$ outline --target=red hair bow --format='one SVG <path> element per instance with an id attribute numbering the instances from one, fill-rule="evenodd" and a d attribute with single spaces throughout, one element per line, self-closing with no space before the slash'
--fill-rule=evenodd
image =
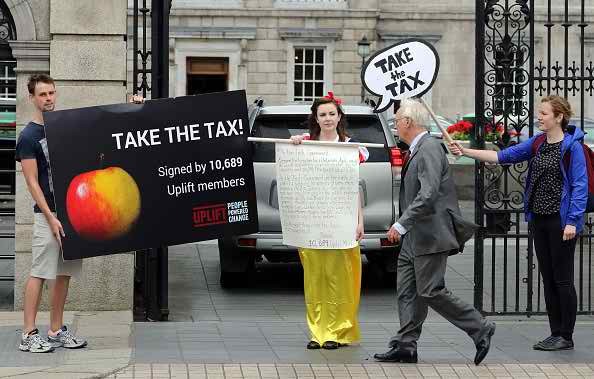
<path id="1" fill-rule="evenodd" d="M 329 91 L 327 96 L 323 97 L 326 99 L 332 100 L 335 104 L 340 105 L 342 104 L 342 99 L 335 97 L 333 92 L 331 91 Z"/>

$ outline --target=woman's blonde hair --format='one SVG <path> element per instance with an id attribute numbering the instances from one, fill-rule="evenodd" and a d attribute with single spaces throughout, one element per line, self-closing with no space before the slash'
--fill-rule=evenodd
<path id="1" fill-rule="evenodd" d="M 562 113 L 563 117 L 561 125 L 564 130 L 566 129 L 570 119 L 574 112 L 571 110 L 571 106 L 568 101 L 564 98 L 560 96 L 554 95 L 550 95 L 542 98 L 541 103 L 549 103 L 553 111 L 555 117 Z"/>

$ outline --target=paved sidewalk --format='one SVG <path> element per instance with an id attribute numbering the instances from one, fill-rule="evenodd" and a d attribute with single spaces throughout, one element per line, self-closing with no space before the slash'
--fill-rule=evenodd
<path id="1" fill-rule="evenodd" d="M 386 351 L 386 339 L 397 326 L 395 322 L 365 322 L 361 324 L 363 338 L 360 344 L 331 351 L 306 351 L 307 329 L 303 322 L 222 321 L 131 323 L 130 312 L 67 312 L 66 321 L 74 331 L 89 340 L 89 347 L 81 350 L 58 349 L 52 354 L 36 354 L 24 353 L 17 350 L 22 312 L 2 312 L 0 316 L 1 349 L 0 354 L 0 378 L 174 378 L 446 378 L 498 377 L 519 378 L 537 377 L 556 378 L 594 378 L 594 322 L 591 317 L 581 317 L 577 325 L 575 337 L 576 350 L 560 352 L 537 352 L 530 348 L 536 337 L 544 336 L 548 324 L 543 319 L 524 319 L 496 318 L 498 328 L 492 342 L 492 348 L 483 365 L 476 367 L 472 362 L 475 350 L 469 338 L 446 322 L 436 320 L 433 316 L 426 324 L 419 345 L 419 365 L 377 364 L 372 357 L 372 353 Z M 47 330 L 48 313 L 41 313 L 39 319 L 40 330 Z"/>
<path id="2" fill-rule="evenodd" d="M 224 290 L 218 284 L 219 265 L 216 245 L 206 244 L 171 246 L 169 264 L 169 322 L 151 323 L 132 323 L 130 312 L 67 312 L 65 322 L 78 334 L 89 340 L 89 348 L 75 351 L 60 349 L 51 354 L 35 355 L 17 350 L 22 320 L 22 312 L 0 312 L 0 378 L 146 378 L 375 378 L 461 378 L 484 377 L 517 378 L 541 377 L 546 378 L 594 378 L 594 316 L 579 316 L 574 337 L 577 349 L 563 352 L 541 352 L 532 350 L 532 344 L 548 334 L 548 324 L 545 316 L 515 316 L 493 317 L 497 324 L 491 351 L 481 366 L 477 367 L 471 362 L 476 351 L 470 339 L 434 312 L 430 312 L 419 343 L 419 365 L 378 364 L 372 359 L 373 354 L 387 350 L 386 341 L 398 330 L 397 309 L 394 289 L 363 288 L 359 313 L 362 335 L 362 343 L 333 351 L 304 349 L 309 337 L 305 322 L 302 277 L 297 265 L 266 264 L 259 267 L 258 275 L 244 288 Z M 449 289 L 468 302 L 473 301 L 473 254 L 462 254 L 449 262 L 446 280 Z M 37 321 L 43 334 L 47 329 L 48 313 L 42 313 Z M 489 307 L 490 292 L 485 292 L 485 304 Z M 521 301 L 517 307 L 521 310 L 526 304 Z M 497 277 L 497 283 L 503 285 L 503 278 Z M 510 297 L 509 308 L 516 306 Z M 584 297 L 585 304 L 591 304 L 589 298 Z"/>
<path id="3" fill-rule="evenodd" d="M 335 378 L 440 377 L 462 378 L 479 377 L 594 377 L 594 324 L 590 317 L 582 317 L 576 328 L 576 350 L 560 352 L 543 352 L 531 350 L 532 344 L 547 333 L 548 325 L 544 319 L 525 319 L 497 318 L 497 331 L 492 341 L 492 348 L 483 365 L 477 367 L 472 363 L 475 349 L 469 337 L 448 323 L 432 315 L 426 324 L 419 345 L 419 365 L 377 364 L 372 357 L 374 353 L 386 351 L 386 340 L 398 326 L 395 322 L 361 322 L 362 340 L 360 344 L 331 351 L 320 350 L 306 351 L 307 331 L 306 323 L 265 321 L 255 322 L 182 322 L 159 324 L 134 323 L 134 342 L 133 365 L 109 377 L 116 378 L 281 378 L 331 377 Z"/>
<path id="4" fill-rule="evenodd" d="M 52 353 L 42 354 L 35 354 L 18 351 L 18 345 L 22 329 L 22 312 L 0 312 L 0 378 L 29 378 L 58 379 L 104 377 L 124 368 L 130 364 L 132 351 L 130 342 L 132 321 L 131 312 L 65 312 L 65 323 L 70 326 L 74 333 L 88 340 L 89 344 L 88 348 L 75 350 L 57 349 Z M 41 333 L 46 333 L 49 325 L 49 312 L 40 312 L 37 319 L 38 327 Z"/>
<path id="5" fill-rule="evenodd" d="M 491 364 L 478 366 L 458 364 L 419 364 L 415 365 L 373 364 L 258 364 L 135 364 L 107 378 L 117 379 L 148 378 L 185 378 L 189 379 L 260 378 L 272 379 L 307 378 L 370 378 L 374 379 L 389 378 L 531 378 L 537 377 L 544 378 L 594 378 L 594 364 Z"/>

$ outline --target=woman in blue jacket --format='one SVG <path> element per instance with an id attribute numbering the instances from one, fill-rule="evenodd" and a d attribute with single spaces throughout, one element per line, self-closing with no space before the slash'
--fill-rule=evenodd
<path id="1" fill-rule="evenodd" d="M 463 148 L 457 143 L 449 144 L 452 153 L 487 162 L 509 164 L 530 160 L 524 197 L 524 211 L 534 237 L 536 253 L 543 282 L 545 299 L 549 320 L 551 335 L 533 346 L 535 350 L 558 350 L 573 349 L 574 345 L 572 337 L 577 314 L 577 297 L 574 285 L 574 252 L 578 233 L 583 229 L 588 192 L 588 181 L 585 157 L 581 143 L 585 134 L 579 129 L 567 124 L 572 114 L 569 103 L 564 98 L 557 96 L 549 96 L 542 99 L 538 113 L 538 128 L 545 133 L 546 138 L 541 138 L 535 143 L 537 136 L 498 152 Z M 564 154 L 570 154 L 568 167 L 564 162 Z M 532 151 L 537 146 L 536 154 Z"/>

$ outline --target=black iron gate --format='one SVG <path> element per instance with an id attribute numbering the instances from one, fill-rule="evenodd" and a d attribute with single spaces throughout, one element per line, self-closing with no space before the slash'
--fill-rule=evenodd
<path id="1" fill-rule="evenodd" d="M 503 148 L 532 136 L 535 129 L 534 107 L 542 96 L 555 94 L 567 97 L 577 115 L 571 122 L 594 134 L 594 125 L 585 116 L 586 112 L 594 113 L 593 100 L 594 67 L 592 62 L 585 59 L 586 29 L 594 15 L 585 15 L 585 0 L 548 1 L 535 9 L 534 0 L 476 0 L 476 72 L 475 137 L 479 146 L 496 149 Z M 475 239 L 475 306 L 486 314 L 536 314 L 546 312 L 537 262 L 533 253 L 533 241 L 528 233 L 523 211 L 523 194 L 528 166 L 526 162 L 515 165 L 494 165 L 476 164 L 475 217 L 478 224 L 482 226 Z M 575 282 L 578 295 L 578 314 L 589 314 L 593 313 L 592 278 L 592 215 L 589 213 L 585 230 L 580 237 L 576 250 L 575 271 Z M 485 143 L 485 129 L 503 125 L 504 133 L 498 141 Z"/>
<path id="2" fill-rule="evenodd" d="M 149 91 L 152 99 L 168 97 L 169 43 L 168 21 L 171 4 L 171 0 L 151 0 L 151 8 L 147 7 L 147 0 L 134 0 L 133 17 L 133 94 L 140 94 L 146 98 Z M 165 321 L 168 317 L 168 253 L 166 245 L 136 252 L 135 257 L 134 302 L 134 321 Z M 147 37 L 147 24 L 150 17 L 151 35 Z M 147 43 L 150 39 L 151 50 L 147 50 Z M 139 36 L 139 21 L 141 25 L 142 36 Z"/>

